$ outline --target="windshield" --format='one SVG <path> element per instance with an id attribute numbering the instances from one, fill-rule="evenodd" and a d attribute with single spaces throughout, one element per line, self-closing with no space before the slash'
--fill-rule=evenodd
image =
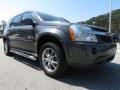
<path id="1" fill-rule="evenodd" d="M 54 21 L 58 22 L 56 21 L 63 22 L 68 22 L 66 23 L 70 22 L 65 19 L 58 17 L 57 17 L 50 15 L 42 13 L 37 12 L 37 13 L 43 21 Z"/>

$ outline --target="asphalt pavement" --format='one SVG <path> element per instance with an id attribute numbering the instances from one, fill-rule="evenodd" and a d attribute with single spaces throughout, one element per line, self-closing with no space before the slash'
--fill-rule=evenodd
<path id="1" fill-rule="evenodd" d="M 54 79 L 47 76 L 44 73 L 39 66 L 38 62 L 32 61 L 28 59 L 21 57 L 17 55 L 13 55 L 12 57 L 5 56 L 3 49 L 3 43 L 1 39 L 0 41 L 0 90 L 89 90 L 120 90 L 120 45 L 118 45 L 118 48 L 117 53 L 114 60 L 110 63 L 99 68 L 87 70 L 82 70 L 70 69 L 67 74 L 63 77 L 58 79 Z"/>

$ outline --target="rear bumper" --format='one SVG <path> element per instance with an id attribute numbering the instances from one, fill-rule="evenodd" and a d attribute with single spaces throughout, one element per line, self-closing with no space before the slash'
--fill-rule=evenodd
<path id="1" fill-rule="evenodd" d="M 113 60 L 111 59 L 115 56 L 116 52 L 116 44 L 106 43 L 94 43 L 78 42 L 73 42 L 69 51 L 70 51 L 69 59 L 67 60 L 69 65 L 76 66 L 90 66 L 94 64 L 97 64 L 98 63 Z"/>

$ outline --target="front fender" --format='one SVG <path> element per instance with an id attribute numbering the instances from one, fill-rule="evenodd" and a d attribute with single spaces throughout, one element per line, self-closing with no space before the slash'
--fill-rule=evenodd
<path id="1" fill-rule="evenodd" d="M 50 36 L 55 37 L 58 41 L 59 39 L 59 41 L 62 45 L 65 52 L 66 59 L 67 61 L 70 54 L 68 53 L 70 53 L 69 49 L 70 51 L 69 47 L 70 49 L 70 42 L 69 35 L 67 31 L 65 31 L 55 28 L 46 28 L 38 30 L 36 38 L 36 42 L 37 41 L 44 36 Z"/>

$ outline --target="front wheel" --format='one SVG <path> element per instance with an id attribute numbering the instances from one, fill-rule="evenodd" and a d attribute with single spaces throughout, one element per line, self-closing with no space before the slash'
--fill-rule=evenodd
<path id="1" fill-rule="evenodd" d="M 53 43 L 47 43 L 43 45 L 40 51 L 39 59 L 41 63 L 42 67 L 42 68 L 46 75 L 47 74 L 48 76 L 55 77 L 59 77 L 63 75 L 66 71 L 67 69 L 67 65 L 65 59 L 65 54 L 64 56 L 63 52 L 59 46 Z"/>
<path id="2" fill-rule="evenodd" d="M 4 53 L 8 56 L 9 56 L 13 53 L 10 52 L 10 48 L 7 41 L 4 41 Z"/>

